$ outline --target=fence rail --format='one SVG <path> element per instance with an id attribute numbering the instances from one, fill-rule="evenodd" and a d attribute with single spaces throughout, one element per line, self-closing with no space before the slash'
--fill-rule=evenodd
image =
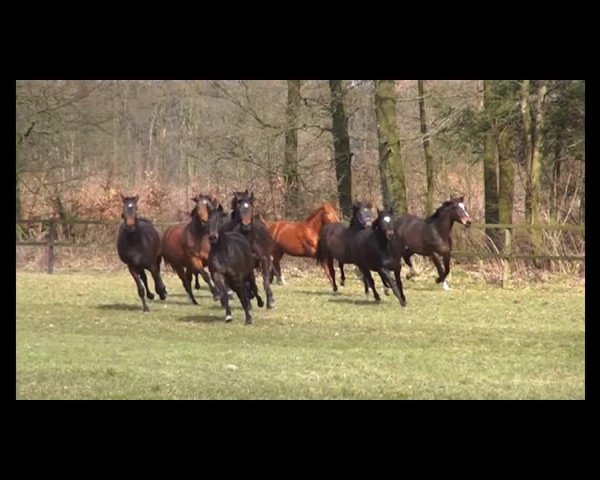
<path id="1" fill-rule="evenodd" d="M 483 229 L 503 229 L 505 234 L 505 249 L 504 253 L 453 251 L 452 256 L 456 258 L 476 258 L 486 259 L 491 258 L 502 259 L 504 266 L 503 284 L 508 280 L 509 266 L 509 261 L 514 259 L 549 260 L 576 262 L 585 261 L 585 256 L 558 256 L 534 254 L 524 254 L 512 253 L 510 248 L 512 235 L 510 232 L 515 229 L 532 230 L 546 230 L 577 231 L 585 234 L 585 225 L 538 224 L 534 225 L 524 224 L 495 224 L 473 223 L 470 228 Z M 89 220 L 49 218 L 47 219 L 33 219 L 17 220 L 16 224 L 48 224 L 49 228 L 45 241 L 17 241 L 15 245 L 26 246 L 46 246 L 48 250 L 48 274 L 53 272 L 55 258 L 54 247 L 68 246 L 73 247 L 81 247 L 95 245 L 95 242 L 78 243 L 74 242 L 56 242 L 57 225 L 119 225 L 122 220 Z M 152 223 L 158 226 L 170 226 L 181 222 L 157 220 Z"/>

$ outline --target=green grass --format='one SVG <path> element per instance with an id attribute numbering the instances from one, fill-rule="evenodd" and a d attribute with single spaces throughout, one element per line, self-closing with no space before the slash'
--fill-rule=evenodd
<path id="1" fill-rule="evenodd" d="M 234 322 L 226 324 L 221 306 L 208 297 L 206 286 L 196 293 L 200 306 L 191 305 L 177 277 L 167 273 L 164 279 L 170 295 L 166 301 L 149 301 L 150 313 L 143 315 L 133 280 L 125 270 L 107 274 L 53 274 L 16 273 L 16 398 L 21 399 L 584 399 L 584 287 L 553 283 L 505 289 L 470 280 L 466 273 L 454 268 L 451 283 L 453 290 L 444 292 L 428 274 L 404 283 L 408 306 L 402 310 L 394 296 L 384 297 L 380 305 L 363 295 L 362 285 L 351 273 L 339 296 L 332 296 L 321 272 L 309 278 L 290 278 L 286 286 L 273 286 L 277 307 L 270 311 L 253 307 L 254 326 L 243 326 L 243 313 L 236 298 L 233 307 Z"/>

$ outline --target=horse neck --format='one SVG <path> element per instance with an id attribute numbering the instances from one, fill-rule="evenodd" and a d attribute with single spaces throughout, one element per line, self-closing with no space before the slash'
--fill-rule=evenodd
<path id="1" fill-rule="evenodd" d="M 452 228 L 454 222 L 449 215 L 441 215 L 432 221 L 432 224 L 442 238 L 446 240 L 450 236 Z"/>
<path id="2" fill-rule="evenodd" d="M 319 232 L 322 227 L 324 223 L 323 217 L 324 211 L 321 209 L 311 217 L 307 222 L 308 224 L 314 231 Z"/>
<path id="3" fill-rule="evenodd" d="M 357 217 L 355 216 L 351 218 L 350 223 L 348 228 L 352 231 L 354 231 L 355 232 L 363 229 L 363 227 L 359 222 Z"/>
<path id="4" fill-rule="evenodd" d="M 191 225 L 192 232 L 197 235 L 201 235 L 205 233 L 206 233 L 207 227 L 201 221 L 195 213 L 192 218 Z"/>

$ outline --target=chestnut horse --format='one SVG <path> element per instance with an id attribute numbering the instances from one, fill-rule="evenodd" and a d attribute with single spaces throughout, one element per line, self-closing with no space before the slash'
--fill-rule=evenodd
<path id="1" fill-rule="evenodd" d="M 214 298 L 219 299 L 218 294 L 210 277 L 207 264 L 210 247 L 208 236 L 208 213 L 211 206 L 218 207 L 218 200 L 213 196 L 199 194 L 191 199 L 197 204 L 192 211 L 192 220 L 187 225 L 183 224 L 174 225 L 166 229 L 163 235 L 162 248 L 162 255 L 165 261 L 175 270 L 182 282 L 185 289 L 193 304 L 198 304 L 191 290 L 192 275 L 196 272 L 200 274 L 209 286 Z"/>
<path id="2" fill-rule="evenodd" d="M 324 224 L 339 222 L 339 217 L 334 206 L 329 203 L 325 203 L 312 212 L 304 221 L 298 222 L 294 222 L 285 220 L 274 222 L 268 225 L 268 231 L 275 244 L 272 255 L 273 259 L 273 270 L 279 285 L 283 285 L 283 278 L 281 273 L 280 260 L 284 254 L 300 257 L 306 257 L 315 258 L 316 254 L 320 231 Z"/>

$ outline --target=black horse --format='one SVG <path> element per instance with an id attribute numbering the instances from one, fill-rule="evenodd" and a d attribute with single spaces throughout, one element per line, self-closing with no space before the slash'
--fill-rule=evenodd
<path id="1" fill-rule="evenodd" d="M 267 308 L 270 309 L 274 307 L 275 303 L 272 291 L 270 285 L 270 274 L 272 267 L 272 255 L 274 247 L 274 243 L 268 232 L 266 225 L 260 219 L 256 219 L 254 215 L 254 193 L 247 190 L 243 192 L 239 191 L 233 192 L 233 197 L 231 203 L 231 221 L 224 226 L 224 231 L 237 231 L 246 237 L 250 243 L 252 248 L 252 252 L 256 260 L 256 268 L 260 269 L 263 280 L 263 286 L 267 299 Z"/>
<path id="2" fill-rule="evenodd" d="M 445 290 L 449 289 L 446 279 L 450 271 L 450 262 L 452 247 L 451 231 L 454 222 L 460 222 L 468 228 L 471 224 L 471 219 L 465 208 L 463 195 L 444 202 L 432 215 L 425 219 L 420 218 L 413 215 L 404 215 L 396 219 L 394 223 L 394 229 L 397 238 L 401 240 L 405 248 L 404 261 L 410 268 L 410 272 L 407 278 L 417 275 L 409 258 L 414 254 L 419 254 L 425 256 L 430 256 L 438 272 L 437 283 L 441 283 Z"/>
<path id="3" fill-rule="evenodd" d="M 401 269 L 400 258 L 404 255 L 403 243 L 394 239 L 394 215 L 393 208 L 383 212 L 378 210 L 378 214 L 370 229 L 361 230 L 355 236 L 352 244 L 353 254 L 353 263 L 358 266 L 365 280 L 372 290 L 376 301 L 380 301 L 380 297 L 375 287 L 371 271 L 378 272 L 383 282 L 391 287 L 402 306 L 406 305 L 400 273 Z M 394 270 L 395 282 L 391 278 L 389 270 Z"/>
<path id="4" fill-rule="evenodd" d="M 362 202 L 355 202 L 352 208 L 352 213 L 350 223 L 348 226 L 340 222 L 330 223 L 324 225 L 320 232 L 316 255 L 317 262 L 322 265 L 335 293 L 338 290 L 335 278 L 335 271 L 333 263 L 334 259 L 337 259 L 340 270 L 340 283 L 343 287 L 345 283 L 344 264 L 349 263 L 353 263 L 353 253 L 352 244 L 357 233 L 362 230 L 371 227 L 372 223 L 371 206 Z"/>
<path id="5" fill-rule="evenodd" d="M 213 280 L 217 287 L 221 297 L 221 304 L 225 309 L 226 314 L 225 318 L 227 322 L 232 320 L 231 310 L 227 293 L 227 287 L 235 291 L 245 311 L 245 325 L 252 324 L 252 317 L 250 313 L 250 299 L 248 293 L 249 288 L 257 299 L 258 306 L 262 307 L 264 303 L 258 292 L 254 271 L 256 264 L 256 259 L 253 254 L 251 245 L 247 238 L 239 232 L 231 231 L 226 231 L 222 228 L 227 221 L 227 217 L 220 204 L 218 207 L 210 206 L 208 226 L 209 230 L 209 238 L 211 245 L 208 261 L 208 265 Z"/>
<path id="6" fill-rule="evenodd" d="M 137 203 L 139 196 L 126 197 L 121 195 L 123 203 L 122 217 L 124 221 L 119 228 L 117 243 L 117 249 L 119 257 L 127 266 L 136 283 L 143 306 L 143 311 L 148 313 L 149 309 L 145 300 L 145 294 L 151 301 L 154 297 L 149 288 L 145 270 L 149 270 L 154 280 L 156 291 L 162 301 L 167 297 L 166 289 L 162 281 L 160 273 L 161 251 L 161 237 L 149 220 L 137 216 Z"/>

